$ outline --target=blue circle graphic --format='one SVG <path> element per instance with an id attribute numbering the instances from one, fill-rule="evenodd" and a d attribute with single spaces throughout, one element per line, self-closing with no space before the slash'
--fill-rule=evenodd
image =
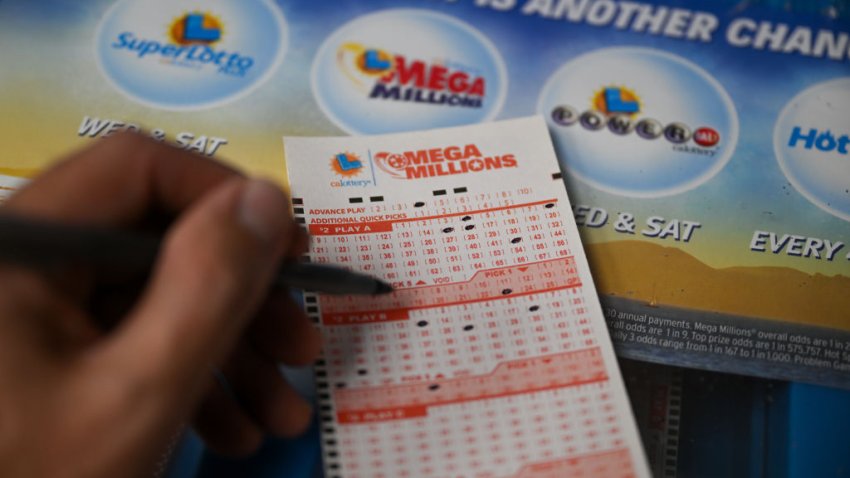
<path id="1" fill-rule="evenodd" d="M 467 24 L 449 16 L 425 10 L 407 9 L 392 9 L 359 17 L 342 26 L 324 42 L 314 61 L 312 71 L 312 89 L 321 109 L 339 127 L 352 134 L 376 134 L 469 124 L 492 119 L 501 108 L 507 89 L 507 76 L 503 61 L 494 46 L 479 32 Z"/>
<path id="2" fill-rule="evenodd" d="M 95 47 L 99 66 L 106 78 L 120 91 L 136 101 L 153 107 L 175 110 L 192 110 L 219 105 L 244 95 L 264 82 L 281 62 L 286 49 L 287 33 L 286 23 L 279 9 L 270 0 L 211 0 L 198 7 L 198 2 L 189 0 L 122 0 L 113 5 L 105 14 L 98 28 Z"/>
<path id="3" fill-rule="evenodd" d="M 778 163 L 791 184 L 807 199 L 825 211 L 846 221 L 850 221 L 850 78 L 840 78 L 815 85 L 800 93 L 787 104 L 780 114 L 774 129 L 774 149 Z"/>
<path id="4" fill-rule="evenodd" d="M 554 73 L 542 90 L 538 101 L 538 112 L 546 118 L 561 160 L 571 174 L 603 191 L 630 197 L 659 197 L 680 193 L 700 185 L 715 175 L 731 158 L 738 140 L 738 117 L 731 99 L 719 83 L 706 72 L 692 63 L 672 54 L 648 48 L 607 48 L 592 52 L 571 60 Z"/>

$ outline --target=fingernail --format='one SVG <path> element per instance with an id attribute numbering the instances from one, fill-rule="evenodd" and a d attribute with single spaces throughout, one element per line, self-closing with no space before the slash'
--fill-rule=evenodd
<path id="1" fill-rule="evenodd" d="M 279 239 L 289 223 L 288 201 L 286 195 L 274 184 L 268 180 L 252 179 L 245 186 L 241 195 L 238 214 L 240 222 L 251 232 L 264 242 L 272 243 Z"/>

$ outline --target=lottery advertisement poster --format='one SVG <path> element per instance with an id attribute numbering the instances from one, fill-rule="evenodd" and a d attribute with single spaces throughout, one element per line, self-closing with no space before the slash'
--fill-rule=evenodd
<path id="1" fill-rule="evenodd" d="M 620 356 L 656 362 L 845 387 L 850 385 L 850 26 L 846 16 L 782 12 L 745 2 L 574 0 L 427 0 L 310 2 L 277 0 L 43 1 L 0 0 L 0 139 L 0 193 L 8 195 L 59 156 L 121 130 L 133 130 L 288 184 L 282 136 L 359 136 L 441 128 L 540 115 L 548 126 L 612 339 Z M 316 171 L 333 174 L 326 187 L 356 195 L 375 179 L 345 154 L 315 162 Z M 438 164 L 407 164 L 404 158 L 386 165 L 395 174 L 446 177 L 467 174 L 469 165 L 450 158 Z"/>

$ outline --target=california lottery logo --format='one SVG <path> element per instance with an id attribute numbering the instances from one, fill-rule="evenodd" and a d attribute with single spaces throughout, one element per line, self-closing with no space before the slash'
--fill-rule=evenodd
<path id="1" fill-rule="evenodd" d="M 108 10 L 101 21 L 96 38 L 97 57 L 102 71 L 117 89 L 140 102 L 167 109 L 193 109 L 217 105 L 243 95 L 265 81 L 282 59 L 286 41 L 286 26 L 279 9 L 268 0 L 252 0 L 248 1 L 222 0 L 206 2 L 204 10 L 199 10 L 191 0 L 122 0 Z"/>
<path id="2" fill-rule="evenodd" d="M 191 45 L 195 44 L 206 45 L 213 45 L 221 39 L 223 24 L 222 20 L 209 12 L 194 12 L 187 13 L 177 18 L 172 24 L 169 30 L 169 36 L 174 43 L 181 45 Z"/>
<path id="3" fill-rule="evenodd" d="M 640 112 L 640 100 L 635 92 L 625 86 L 621 87 L 617 86 L 609 86 L 599 90 L 594 96 L 593 103 L 596 109 L 606 114 L 621 114 L 634 115 Z"/>
<path id="4" fill-rule="evenodd" d="M 738 132 L 737 114 L 729 96 L 717 81 L 693 63 L 665 52 L 644 48 L 608 48 L 586 54 L 564 64 L 546 83 L 538 101 L 538 112 L 545 115 L 561 160 L 570 174 L 604 191 L 630 197 L 657 197 L 680 193 L 700 185 L 715 175 L 730 159 L 737 142 Z"/>
<path id="5" fill-rule="evenodd" d="M 490 42 L 470 26 L 452 17 L 425 10 L 396 9 L 384 11 L 355 19 L 342 27 L 325 41 L 314 61 L 312 73 L 313 92 L 320 106 L 330 119 L 347 132 L 355 134 L 372 134 L 459 125 L 485 121 L 494 117 L 503 102 L 507 83 L 503 62 Z"/>
<path id="6" fill-rule="evenodd" d="M 497 170 L 517 167 L 517 160 L 514 154 L 483 155 L 476 144 L 466 144 L 399 152 L 379 152 L 374 155 L 375 161 L 379 169 L 396 179 L 417 179 Z"/>
<path id="7" fill-rule="evenodd" d="M 331 160 L 331 168 L 338 176 L 349 177 L 358 175 L 362 171 L 363 165 L 358 156 L 349 152 L 336 154 Z"/>
<path id="8" fill-rule="evenodd" d="M 372 179 L 360 179 L 358 178 L 364 170 L 364 163 L 357 154 L 350 152 L 341 152 L 334 155 L 330 160 L 330 169 L 337 177 L 330 182 L 331 187 L 363 187 L 375 184 L 373 173 Z"/>
<path id="9" fill-rule="evenodd" d="M 850 221 L 850 154 L 850 77 L 832 80 L 814 85 L 800 93 L 788 102 L 780 114 L 774 129 L 774 152 L 780 167 L 788 180 L 801 195 L 823 210 L 837 217 Z"/>

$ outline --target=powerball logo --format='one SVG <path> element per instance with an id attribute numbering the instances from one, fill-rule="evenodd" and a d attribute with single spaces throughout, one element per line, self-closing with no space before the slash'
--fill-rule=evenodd
<path id="1" fill-rule="evenodd" d="M 198 9 L 196 3 L 188 0 L 123 0 L 115 4 L 103 17 L 96 36 L 96 51 L 101 70 L 116 88 L 139 102 L 167 109 L 193 109 L 220 104 L 246 93 L 263 82 L 282 59 L 286 41 L 286 26 L 278 8 L 266 0 L 216 0 L 206 2 L 202 11 Z"/>
<path id="2" fill-rule="evenodd" d="M 474 143 L 461 146 L 455 146 L 407 151 L 401 153 L 387 152 L 379 152 L 374 155 L 378 168 L 396 179 L 416 179 L 478 172 L 517 167 L 517 161 L 514 154 L 507 154 L 484 156 Z"/>
<path id="3" fill-rule="evenodd" d="M 624 86 L 609 85 L 601 88 L 595 93 L 591 101 L 591 108 L 580 113 L 570 105 L 558 105 L 551 112 L 552 121 L 564 127 L 580 124 L 585 130 L 594 131 L 606 129 L 611 133 L 621 136 L 633 133 L 646 140 L 654 140 L 662 137 L 673 145 L 673 149 L 679 152 L 708 156 L 714 156 L 717 151 L 716 147 L 720 141 L 720 134 L 716 129 L 709 126 L 701 126 L 695 129 L 679 121 L 673 121 L 665 125 L 653 118 L 647 117 L 638 119 L 643 110 L 640 96 L 633 90 Z M 691 139 L 696 146 L 686 145 Z"/>
<path id="4" fill-rule="evenodd" d="M 409 9 L 389 9 L 353 19 L 327 38 L 314 59 L 311 75 L 312 89 L 317 102 L 324 113 L 338 126 L 350 134 L 378 134 L 464 125 L 490 120 L 499 112 L 507 89 L 506 69 L 498 52 L 488 39 L 469 25 L 453 17 L 427 10 Z"/>
<path id="5" fill-rule="evenodd" d="M 374 171 L 370 160 L 368 169 L 371 177 L 361 177 L 366 169 L 364 166 L 364 161 L 357 154 L 350 152 L 341 152 L 334 155 L 329 161 L 330 169 L 336 177 L 330 181 L 330 186 L 335 188 L 346 187 L 365 187 L 375 185 Z"/>
<path id="6" fill-rule="evenodd" d="M 707 72 L 686 59 L 656 49 L 628 47 L 595 50 L 568 61 L 551 76 L 540 93 L 537 111 L 545 116 L 562 162 L 571 175 L 603 191 L 628 197 L 660 197 L 681 193 L 705 183 L 727 164 L 735 150 L 738 136 L 738 119 L 734 104 L 720 83 Z"/>

